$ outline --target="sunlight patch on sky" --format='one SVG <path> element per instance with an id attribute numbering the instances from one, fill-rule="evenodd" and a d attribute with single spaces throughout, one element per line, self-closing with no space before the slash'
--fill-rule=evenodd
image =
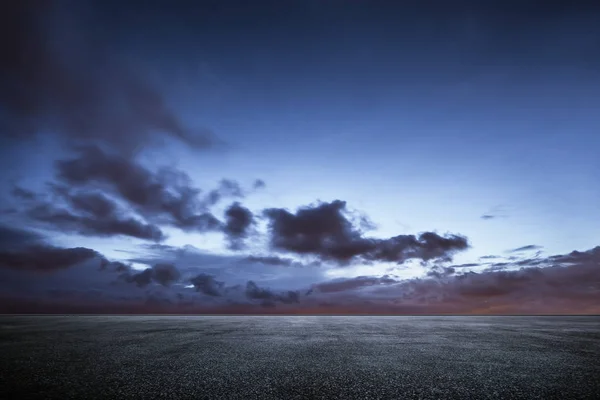
<path id="1" fill-rule="evenodd" d="M 231 251 L 227 249 L 226 243 L 224 242 L 222 233 L 187 233 L 181 232 L 175 229 L 165 229 L 169 237 L 165 244 L 177 247 L 182 247 L 187 245 L 191 245 L 202 250 L 204 252 L 216 254 L 229 254 Z"/>
<path id="2" fill-rule="evenodd" d="M 142 271 L 146 270 L 149 266 L 145 264 L 133 262 L 131 263 L 130 264 L 131 268 L 138 271 Z"/>

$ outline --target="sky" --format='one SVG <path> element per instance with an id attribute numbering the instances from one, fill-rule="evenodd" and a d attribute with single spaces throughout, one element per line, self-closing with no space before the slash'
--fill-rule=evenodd
<path id="1" fill-rule="evenodd" d="M 0 5 L 0 312 L 17 313 L 454 314 L 600 314 L 600 112 L 600 6 L 594 1 L 363 1 L 355 0 L 148 2 L 144 6 L 118 1 L 23 0 Z"/>

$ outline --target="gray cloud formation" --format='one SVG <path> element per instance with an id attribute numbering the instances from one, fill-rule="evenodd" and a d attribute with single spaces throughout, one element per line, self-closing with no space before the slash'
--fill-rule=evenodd
<path id="1" fill-rule="evenodd" d="M 190 282 L 194 287 L 195 290 L 209 296 L 217 297 L 222 296 L 224 288 L 224 282 L 217 281 L 214 276 L 202 273 L 197 275 L 190 280 Z"/>
<path id="2" fill-rule="evenodd" d="M 429 270 L 426 275 L 430 277 L 441 279 L 452 275 L 455 274 L 456 270 L 453 266 L 447 267 L 439 266 L 435 266 Z"/>
<path id="3" fill-rule="evenodd" d="M 26 270 L 31 271 L 48 272 L 60 269 L 69 268 L 81 263 L 99 256 L 97 252 L 91 249 L 82 247 L 70 248 L 61 248 L 48 245 L 34 245 L 21 250 L 0 250 L 0 268 L 8 268 L 25 271 Z"/>
<path id="4" fill-rule="evenodd" d="M 242 206 L 239 202 L 236 202 L 229 206 L 225 212 L 226 220 L 223 230 L 229 240 L 230 248 L 235 249 L 240 249 L 244 247 L 243 240 L 248 236 L 250 228 L 255 223 L 253 213 L 248 209 Z"/>
<path id="5" fill-rule="evenodd" d="M 0 250 L 13 249 L 20 249 L 27 246 L 45 244 L 45 237 L 39 233 L 31 230 L 27 230 L 6 225 L 0 224 Z"/>
<path id="6" fill-rule="evenodd" d="M 114 199 L 98 191 L 90 190 L 69 190 L 68 188 L 55 186 L 54 191 L 57 197 L 51 200 L 38 198 L 27 211 L 27 215 L 34 220 L 47 224 L 50 228 L 66 232 L 76 233 L 80 235 L 106 237 L 120 235 L 149 240 L 158 241 L 164 240 L 165 236 L 159 227 L 145 222 L 141 219 L 132 217 L 124 210 L 119 205 Z M 61 199 L 65 203 L 62 207 L 58 204 Z"/>
<path id="7" fill-rule="evenodd" d="M 266 184 L 264 180 L 260 179 L 256 179 L 253 184 L 253 186 L 252 186 L 254 190 L 264 189 L 266 186 Z"/>
<path id="8" fill-rule="evenodd" d="M 587 251 L 554 256 L 544 259 L 544 264 L 527 265 L 515 270 L 485 270 L 480 272 L 448 273 L 442 268 L 434 269 L 432 274 L 424 278 L 381 282 L 381 278 L 369 277 L 336 280 L 319 284 L 325 289 L 320 292 L 314 288 L 309 299 L 322 303 L 320 307 L 326 309 L 333 307 L 341 312 L 369 313 L 443 314 L 447 313 L 468 314 L 551 314 L 572 313 L 597 314 L 600 310 L 600 246 Z M 370 287 L 368 292 L 358 291 L 364 287 Z"/>
<path id="9" fill-rule="evenodd" d="M 529 251 L 539 250 L 543 248 L 542 246 L 534 245 L 528 245 L 509 250 L 506 252 L 513 253 L 517 253 Z"/>
<path id="10" fill-rule="evenodd" d="M 175 265 L 167 263 L 159 263 L 140 272 L 136 272 L 128 271 L 122 274 L 121 278 L 130 283 L 134 283 L 139 287 L 145 287 L 154 282 L 164 286 L 168 286 L 180 279 L 181 275 Z"/>
<path id="11" fill-rule="evenodd" d="M 22 271 L 49 272 L 69 268 L 95 258 L 102 258 L 99 253 L 91 249 L 82 247 L 68 248 L 63 248 L 55 246 L 49 243 L 46 237 L 34 231 L 26 230 L 12 227 L 4 225 L 0 225 L 0 268 L 5 269 L 10 269 Z"/>
<path id="12" fill-rule="evenodd" d="M 261 300 L 263 306 L 272 307 L 278 302 L 286 304 L 298 303 L 300 297 L 298 291 L 286 291 L 281 293 L 277 293 L 265 288 L 261 288 L 253 281 L 247 281 L 245 293 L 247 298 L 253 300 Z"/>
<path id="13" fill-rule="evenodd" d="M 303 265 L 303 264 L 293 260 L 289 258 L 284 258 L 276 256 L 258 256 L 251 255 L 243 259 L 244 261 L 272 266 L 287 266 L 285 267 L 294 266 L 299 266 Z"/>
<path id="14" fill-rule="evenodd" d="M 55 181 L 48 184 L 50 194 L 39 194 L 18 186 L 13 187 L 12 194 L 28 217 L 51 228 L 91 236 L 102 236 L 121 235 L 160 242 L 166 238 L 160 226 L 171 226 L 185 231 L 202 232 L 224 232 L 231 248 L 240 249 L 255 222 L 253 213 L 238 202 L 231 204 L 225 211 L 225 222 L 221 221 L 211 213 L 209 208 L 224 198 L 245 196 L 236 181 L 222 179 L 218 188 L 205 194 L 193 185 L 189 176 L 180 170 L 169 168 L 162 168 L 157 171 L 152 171 L 133 159 L 108 151 L 95 144 L 77 147 L 74 156 L 56 161 Z"/>
<path id="15" fill-rule="evenodd" d="M 233 198 L 241 198 L 245 197 L 244 192 L 238 182 L 228 179 L 222 179 L 219 183 L 218 188 L 213 190 L 208 193 L 207 198 L 207 203 L 210 205 L 215 205 L 221 200 L 226 197 Z"/>
<path id="16" fill-rule="evenodd" d="M 166 168 L 154 173 L 138 163 L 117 154 L 107 152 L 96 146 L 84 146 L 79 148 L 77 157 L 65 160 L 57 161 L 57 177 L 59 181 L 72 187 L 95 188 L 101 188 L 125 201 L 142 216 L 155 223 L 172 225 L 184 230 L 193 230 L 197 231 L 218 230 L 221 224 L 213 215 L 206 211 L 206 207 L 199 197 L 200 191 L 192 186 L 190 178 L 182 171 Z"/>
<path id="17" fill-rule="evenodd" d="M 386 239 L 367 238 L 346 216 L 346 202 L 337 200 L 330 203 L 320 203 L 316 205 L 301 208 L 294 214 L 284 209 L 273 208 L 265 210 L 264 214 L 269 221 L 269 227 L 272 249 L 307 255 L 315 255 L 325 260 L 346 263 L 359 259 L 366 261 L 385 261 L 401 263 L 409 259 L 419 259 L 426 261 L 437 259 L 450 260 L 453 253 L 467 249 L 470 245 L 465 237 L 458 235 L 441 236 L 433 232 L 425 232 L 418 235 L 400 235 Z"/>

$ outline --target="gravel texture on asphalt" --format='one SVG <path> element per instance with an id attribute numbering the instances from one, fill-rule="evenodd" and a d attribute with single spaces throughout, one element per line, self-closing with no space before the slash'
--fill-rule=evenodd
<path id="1" fill-rule="evenodd" d="M 600 399 L 600 317 L 427 317 L 293 316 L 0 316 L 0 398 L 31 399 L 446 399 Z"/>

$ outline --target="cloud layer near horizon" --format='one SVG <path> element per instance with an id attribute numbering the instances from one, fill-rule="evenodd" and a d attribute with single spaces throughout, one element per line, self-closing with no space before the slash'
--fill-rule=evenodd
<path id="1" fill-rule="evenodd" d="M 180 249 L 162 246 L 158 252 L 143 252 L 148 255 L 146 270 L 133 269 L 129 262 L 110 261 L 94 250 L 83 248 L 59 248 L 47 244 L 40 235 L 31 232 L 1 227 L 0 273 L 6 285 L 3 290 L 1 312 L 170 313 L 272 313 L 311 314 L 537 314 L 570 313 L 593 314 L 598 312 L 600 247 L 583 252 L 507 262 L 503 269 L 494 270 L 481 263 L 479 271 L 458 272 L 463 266 L 444 266 L 435 263 L 426 269 L 430 272 L 421 278 L 401 279 L 391 275 L 333 279 L 324 277 L 322 266 L 287 262 L 275 257 L 209 256 L 194 248 Z M 263 274 L 273 274 L 282 269 L 295 269 L 296 283 L 271 287 L 267 283 L 259 284 L 253 279 L 244 280 L 239 274 L 260 279 Z M 180 260 L 180 266 L 171 261 Z"/>

